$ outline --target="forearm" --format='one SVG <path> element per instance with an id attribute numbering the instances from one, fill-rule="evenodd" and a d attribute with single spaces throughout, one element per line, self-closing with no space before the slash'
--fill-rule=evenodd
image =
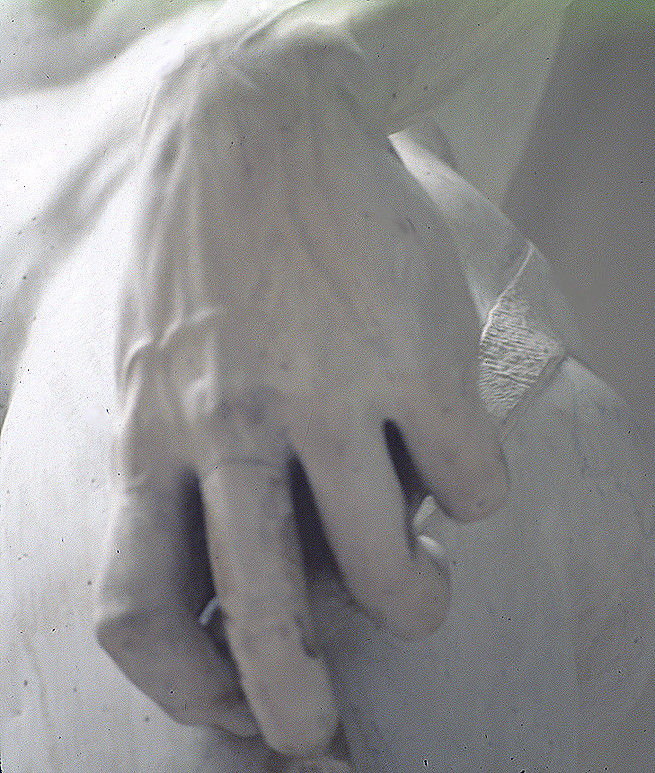
<path id="1" fill-rule="evenodd" d="M 436 107 L 474 72 L 492 66 L 497 53 L 519 45 L 529 29 L 561 13 L 571 0 L 512 0 L 502 3 L 485 0 L 357 0 L 336 3 L 332 0 L 311 0 L 288 7 L 264 23 L 244 39 L 243 46 L 276 48 L 282 42 L 285 49 L 299 48 L 311 53 L 309 58 L 319 63 L 322 74 L 330 83 L 333 93 L 344 96 L 371 132 L 387 135 L 405 128 L 420 114 Z"/>

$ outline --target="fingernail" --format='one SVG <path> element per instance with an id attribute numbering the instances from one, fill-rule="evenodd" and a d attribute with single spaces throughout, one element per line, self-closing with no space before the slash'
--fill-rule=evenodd
<path id="1" fill-rule="evenodd" d="M 423 531 L 429 527 L 435 513 L 440 512 L 440 509 L 433 496 L 429 495 L 423 499 L 412 520 L 412 532 L 416 541 L 415 544 L 425 558 L 437 564 L 439 569 L 442 570 L 445 553 L 443 546 L 434 539 L 424 534 Z"/>

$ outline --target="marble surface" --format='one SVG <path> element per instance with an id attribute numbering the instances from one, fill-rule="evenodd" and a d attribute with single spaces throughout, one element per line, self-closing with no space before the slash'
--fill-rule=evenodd
<path id="1" fill-rule="evenodd" d="M 551 286 L 548 265 L 491 206 L 433 158 L 406 143 L 405 162 L 431 193 L 457 241 L 482 332 L 482 393 L 499 428 L 513 483 L 510 501 L 489 520 L 464 525 L 436 516 L 427 531 L 443 546 L 456 597 L 444 626 L 429 639 L 411 647 L 386 638 L 361 614 L 335 611 L 328 594 L 324 638 L 339 689 L 359 771 L 414 773 L 418 770 L 506 773 L 508 761 L 519 770 L 580 772 L 629 769 L 648 773 L 652 753 L 633 705 L 653 710 L 653 502 L 634 454 L 630 421 L 623 402 L 577 359 L 577 339 L 560 296 Z M 25 350 L 16 354 L 15 391 L 2 439 L 2 529 L 0 537 L 2 767 L 5 773 L 85 773 L 108 770 L 220 773 L 264 773 L 279 763 L 259 740 L 241 742 L 221 731 L 178 725 L 126 680 L 92 640 L 92 596 L 109 509 L 107 440 L 115 413 L 111 358 L 115 305 L 129 243 L 121 224 L 130 216 L 131 160 L 138 138 L 131 132 L 149 84 L 139 81 L 128 95 L 123 133 L 111 98 L 98 101 L 110 135 L 103 152 L 96 151 L 97 136 L 76 148 L 80 160 L 64 195 L 10 244 L 12 271 Z M 12 211 L 16 230 L 35 200 L 27 198 Z M 45 176 L 36 200 L 47 203 L 57 186 Z M 56 259 L 45 269 L 34 263 L 34 256 L 52 248 Z M 150 47 L 120 63 L 128 71 Z M 104 260 L 106 244 L 112 244 L 115 262 Z M 80 119 L 74 111 L 60 125 Z"/>
<path id="2" fill-rule="evenodd" d="M 359 615 L 347 623 L 364 644 L 343 667 L 343 677 L 358 676 L 347 702 L 365 754 L 376 760 L 393 744 L 393 756 L 380 764 L 397 771 L 399 749 L 412 772 L 427 759 L 435 770 L 447 770 L 455 759 L 457 772 L 500 769 L 507 755 L 567 772 L 591 770 L 577 760 L 577 747 L 591 744 L 605 760 L 617 759 L 617 744 L 608 749 L 612 722 L 629 723 L 629 707 L 652 673 L 652 611 L 639 616 L 640 605 L 652 606 L 652 501 L 646 498 L 631 446 L 631 429 L 623 404 L 615 394 L 575 359 L 565 355 L 545 384 L 496 418 L 516 417 L 503 442 L 514 484 L 510 503 L 491 520 L 461 528 L 437 520 L 429 531 L 446 549 L 462 600 L 444 628 L 428 643 L 415 649 L 392 647 Z M 50 285 L 34 324 L 3 441 L 3 474 L 12 484 L 3 488 L 3 685 L 3 766 L 6 771 L 104 770 L 108 765 L 135 770 L 264 771 L 270 763 L 265 751 L 213 731 L 176 725 L 126 681 L 94 644 L 90 634 L 91 595 L 109 504 L 104 439 L 110 427 L 114 399 L 107 391 L 111 370 L 112 298 L 119 286 L 121 265 L 106 265 L 93 246 L 117 235 L 113 225 L 121 215 L 120 202 L 109 208 L 66 272 Z M 511 303 L 493 305 L 487 340 L 496 341 L 513 313 Z M 439 727 L 448 719 L 438 751 L 424 734 L 427 709 Z M 29 364 L 50 351 L 47 380 Z M 631 757 L 636 769 L 646 771 L 650 752 L 641 746 L 641 760 Z M 71 282 L 88 290 L 71 303 Z M 518 307 L 521 321 L 529 318 L 525 302 Z M 570 610 L 576 611 L 580 628 L 573 630 Z M 398 739 L 394 726 L 412 728 Z M 376 706 L 372 716 L 360 708 L 363 704 Z M 519 329 L 535 333 L 535 320 Z M 53 457 L 52 438 L 63 439 Z M 59 329 L 78 331 L 62 340 Z M 23 475 L 26 458 L 34 474 Z"/>

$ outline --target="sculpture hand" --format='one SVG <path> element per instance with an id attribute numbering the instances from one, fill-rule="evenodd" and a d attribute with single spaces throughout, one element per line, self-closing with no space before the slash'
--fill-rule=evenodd
<path id="1" fill-rule="evenodd" d="M 182 723 L 217 724 L 243 736 L 261 731 L 269 745 L 285 754 L 312 756 L 330 739 L 338 722 L 327 674 L 315 652 L 289 492 L 289 464 L 304 472 L 341 578 L 356 601 L 387 630 L 403 638 L 425 637 L 443 621 L 450 597 L 446 573 L 412 547 L 406 510 L 419 490 L 432 494 L 446 513 L 461 519 L 484 518 L 501 504 L 508 490 L 505 466 L 490 423 L 475 399 L 476 323 L 453 247 L 433 207 L 401 164 L 331 81 L 343 60 L 352 66 L 341 35 L 336 45 L 309 51 L 300 42 L 245 59 L 240 73 L 210 47 L 182 66 L 153 104 L 141 184 L 144 206 L 134 263 L 127 278 L 118 345 L 119 422 L 115 458 L 116 507 L 98 599 L 98 639 L 130 679 Z M 192 603 L 199 556 L 190 549 L 194 512 L 206 523 L 211 568 L 231 660 L 196 618 L 203 604 Z"/>
<path id="2" fill-rule="evenodd" d="M 446 613 L 449 597 L 447 577 L 428 561 L 411 552 L 405 502 L 416 484 L 402 442 L 414 460 L 425 485 L 452 516 L 467 519 L 485 516 L 501 503 L 506 490 L 503 462 L 493 441 L 468 400 L 443 391 L 432 381 L 399 378 L 387 384 L 365 385 L 350 405 L 335 405 L 328 394 L 315 403 L 280 399 L 274 392 L 258 391 L 223 407 L 223 425 L 232 428 L 242 444 L 241 456 L 229 451 L 210 473 L 166 470 L 162 460 L 175 459 L 174 449 L 157 448 L 150 438 L 135 439 L 139 449 L 148 448 L 157 477 L 134 475 L 116 513 L 101 593 L 100 641 L 133 681 L 177 719 L 186 723 L 218 724 L 243 736 L 262 731 L 269 745 L 286 754 L 312 755 L 329 739 L 337 723 L 328 680 L 314 647 L 290 510 L 286 466 L 293 453 L 307 476 L 341 575 L 356 600 L 387 629 L 404 638 L 426 636 L 438 626 Z M 198 586 L 202 554 L 191 550 L 202 496 L 212 569 L 230 650 L 239 672 L 195 618 L 209 590 Z M 147 416 L 146 405 L 134 415 Z"/>

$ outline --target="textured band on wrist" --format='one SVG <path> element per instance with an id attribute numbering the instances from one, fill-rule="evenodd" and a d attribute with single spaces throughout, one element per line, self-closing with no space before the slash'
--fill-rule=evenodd
<path id="1" fill-rule="evenodd" d="M 513 282 L 501 295 L 491 311 L 481 336 L 480 353 L 480 374 L 478 384 L 479 393 L 491 416 L 501 429 L 500 440 L 508 435 L 531 397 L 543 389 L 567 355 L 565 345 L 543 332 L 542 327 L 534 318 L 527 303 L 519 294 Z"/>

